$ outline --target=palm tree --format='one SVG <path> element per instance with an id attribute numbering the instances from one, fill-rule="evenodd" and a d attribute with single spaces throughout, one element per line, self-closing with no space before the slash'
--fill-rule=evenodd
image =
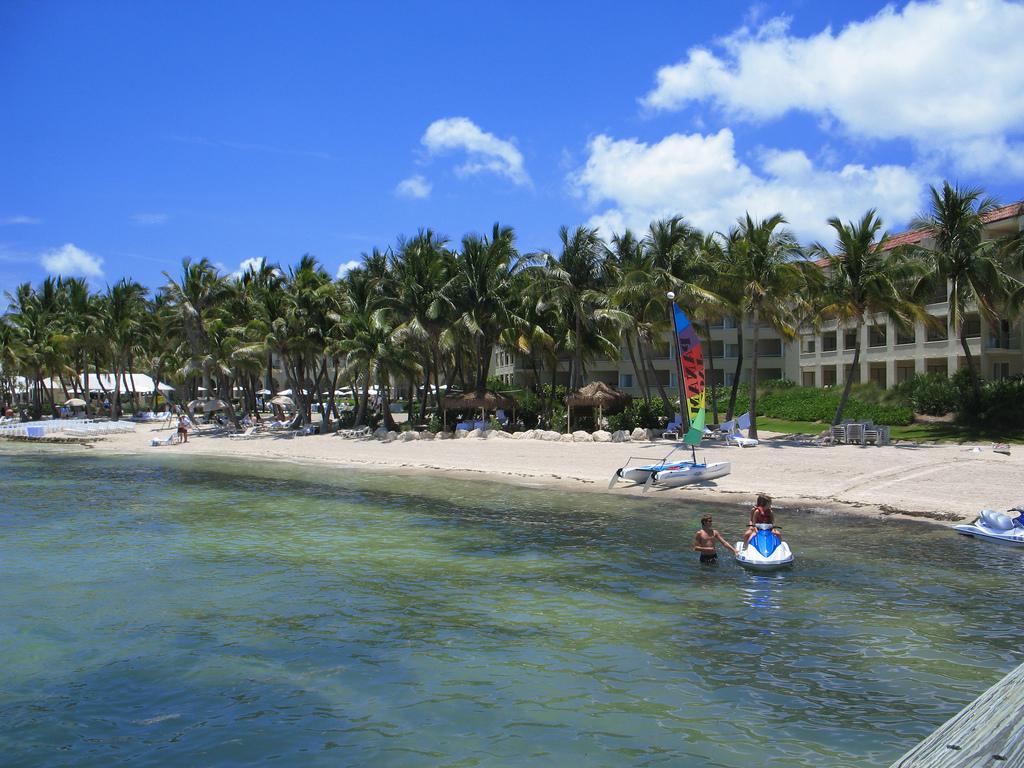
<path id="1" fill-rule="evenodd" d="M 759 345 L 759 329 L 762 322 L 768 323 L 785 338 L 795 338 L 796 331 L 791 321 L 799 304 L 800 287 L 805 281 L 805 270 L 794 260 L 803 254 L 794 236 L 789 231 L 779 228 L 787 222 L 779 212 L 762 221 L 755 221 L 748 213 L 739 222 L 739 235 L 743 245 L 729 255 L 735 259 L 735 277 L 741 289 L 741 306 L 744 316 L 750 319 L 752 327 L 752 363 L 750 384 L 750 437 L 757 438 L 756 418 Z"/>
<path id="2" fill-rule="evenodd" d="M 930 258 L 934 266 L 934 280 L 949 286 L 948 309 L 948 322 L 960 340 L 976 401 L 980 396 L 980 381 L 967 340 L 965 319 L 969 308 L 976 307 L 981 317 L 991 325 L 997 322 L 996 305 L 1007 296 L 1008 288 L 1014 281 L 1007 275 L 1000 257 L 1001 241 L 984 241 L 984 217 L 999 206 L 993 198 L 984 197 L 981 188 L 963 188 L 944 182 L 941 191 L 930 187 L 931 206 L 929 211 L 918 216 L 912 223 L 913 228 L 929 230 L 934 241 L 933 249 L 916 248 L 917 252 Z"/>
<path id="3" fill-rule="evenodd" d="M 184 338 L 191 355 L 191 370 L 202 373 L 204 386 L 208 389 L 210 372 L 206 364 L 209 342 L 206 327 L 218 310 L 227 292 L 227 281 L 206 258 L 196 262 L 186 259 L 182 263 L 182 275 L 180 281 L 173 280 L 167 272 L 163 273 L 168 281 L 164 289 L 169 305 L 177 311 L 181 319 Z"/>
<path id="4" fill-rule="evenodd" d="M 104 335 L 108 343 L 114 381 L 114 395 L 111 407 L 111 418 L 115 419 L 119 418 L 121 405 L 120 400 L 122 378 L 129 369 L 129 362 L 143 339 L 145 323 L 148 315 L 148 307 L 145 298 L 148 290 L 139 283 L 124 278 L 108 289 L 102 305 L 103 309 L 102 319 Z"/>
<path id="5" fill-rule="evenodd" d="M 433 375 L 435 392 L 439 392 L 439 379 L 441 338 L 445 328 L 452 318 L 453 308 L 447 289 L 451 275 L 452 257 L 446 246 L 448 239 L 428 229 L 420 230 L 414 238 L 399 241 L 398 251 L 391 258 L 391 276 L 395 294 L 391 303 L 400 321 L 395 331 L 403 342 L 416 341 L 424 347 L 424 375 L 420 419 L 425 419 L 431 375 Z"/>
<path id="6" fill-rule="evenodd" d="M 539 276 L 544 285 L 542 302 L 551 305 L 564 321 L 566 332 L 557 346 L 572 353 L 572 362 L 569 383 L 570 389 L 576 389 L 584 383 L 586 360 L 596 352 L 612 355 L 617 354 L 618 329 L 626 322 L 626 313 L 610 308 L 607 289 L 610 285 L 609 265 L 606 261 L 606 249 L 596 230 L 578 226 L 571 234 L 564 225 L 560 230 L 562 250 L 558 259 L 548 254 Z"/>
<path id="7" fill-rule="evenodd" d="M 613 284 L 610 289 L 611 304 L 623 312 L 626 318 L 622 332 L 629 358 L 638 380 L 645 403 L 650 404 L 650 391 L 646 369 L 641 356 L 642 317 L 651 297 L 652 290 L 648 283 L 649 266 L 650 262 L 642 241 L 637 238 L 631 230 L 626 229 L 623 233 L 612 237 L 608 258 Z"/>
<path id="8" fill-rule="evenodd" d="M 920 305 L 906 298 L 912 280 L 921 275 L 920 262 L 901 249 L 886 250 L 888 234 L 882 231 L 882 221 L 871 208 L 859 222 L 845 224 L 835 217 L 829 219 L 828 224 L 835 230 L 837 239 L 834 251 L 830 251 L 821 244 L 813 244 L 810 253 L 828 260 L 828 274 L 824 288 L 825 304 L 819 311 L 820 316 L 836 318 L 840 326 L 853 321 L 857 334 L 851 371 L 857 371 L 862 347 L 861 337 L 866 320 L 882 313 L 903 328 L 910 327 L 924 312 Z M 846 377 L 842 394 L 833 419 L 833 425 L 840 423 L 850 394 L 853 379 L 851 375 Z"/>
<path id="9" fill-rule="evenodd" d="M 452 278 L 448 285 L 447 294 L 456 314 L 459 330 L 465 334 L 470 343 L 470 354 L 473 364 L 472 386 L 480 391 L 485 388 L 487 372 L 493 350 L 504 330 L 521 328 L 526 321 L 518 312 L 514 294 L 515 276 L 520 270 L 535 262 L 535 257 L 521 257 L 514 245 L 515 237 L 512 229 L 495 224 L 490 238 L 470 234 L 463 238 L 461 251 L 455 258 Z"/>

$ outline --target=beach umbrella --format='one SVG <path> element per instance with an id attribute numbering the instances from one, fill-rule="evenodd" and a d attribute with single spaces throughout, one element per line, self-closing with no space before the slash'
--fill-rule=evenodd
<path id="1" fill-rule="evenodd" d="M 175 388 L 165 383 L 158 383 L 156 388 L 162 392 L 171 392 L 175 391 Z"/>
<path id="2" fill-rule="evenodd" d="M 207 388 L 206 388 L 202 386 L 198 386 L 196 391 L 200 391 L 204 392 L 208 391 Z"/>
<path id="3" fill-rule="evenodd" d="M 189 411 L 200 410 L 209 413 L 229 408 L 230 406 L 222 400 L 213 398 L 201 398 L 189 402 L 186 407 Z"/>
<path id="4" fill-rule="evenodd" d="M 65 402 L 65 405 L 72 407 L 83 407 L 86 405 L 86 401 L 80 398 L 71 398 Z"/>
<path id="5" fill-rule="evenodd" d="M 257 391 L 257 394 L 261 395 L 265 395 L 272 394 L 274 393 L 270 390 L 266 389 L 262 389 Z"/>
<path id="6" fill-rule="evenodd" d="M 277 397 L 273 398 L 270 402 L 275 405 L 278 405 L 284 407 L 294 407 L 294 401 L 288 396 L 279 394 Z"/>

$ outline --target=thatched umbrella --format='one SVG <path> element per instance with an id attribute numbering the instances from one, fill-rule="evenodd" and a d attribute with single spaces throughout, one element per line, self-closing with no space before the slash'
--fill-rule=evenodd
<path id="1" fill-rule="evenodd" d="M 571 411 L 573 407 L 598 407 L 598 419 L 596 423 L 600 424 L 605 409 L 614 412 L 623 408 L 630 402 L 631 396 L 619 390 L 604 382 L 595 381 L 567 395 L 567 429 L 571 430 Z"/>
<path id="2" fill-rule="evenodd" d="M 510 408 L 514 408 L 516 402 L 512 397 L 488 390 L 479 391 L 448 395 L 442 398 L 442 408 L 444 412 L 444 425 L 446 429 L 446 413 L 448 409 L 481 409 L 481 419 L 484 411 Z"/>

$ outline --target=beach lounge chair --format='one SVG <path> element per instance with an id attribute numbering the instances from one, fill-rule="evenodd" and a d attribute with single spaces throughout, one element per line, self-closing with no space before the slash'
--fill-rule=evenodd
<path id="1" fill-rule="evenodd" d="M 151 438 L 151 446 L 161 446 L 170 445 L 174 444 L 175 438 L 177 437 L 176 433 L 172 433 L 165 438 Z"/>
<path id="2" fill-rule="evenodd" d="M 734 445 L 742 448 L 755 447 L 760 443 L 757 439 L 751 438 L 744 434 L 743 430 L 748 430 L 750 426 L 750 416 L 748 412 L 736 419 L 735 424 L 726 434 L 726 443 L 729 445 Z"/>
<path id="3" fill-rule="evenodd" d="M 256 436 L 259 430 L 258 426 L 250 426 L 243 431 L 229 434 L 229 438 L 244 439 L 250 438 Z"/>

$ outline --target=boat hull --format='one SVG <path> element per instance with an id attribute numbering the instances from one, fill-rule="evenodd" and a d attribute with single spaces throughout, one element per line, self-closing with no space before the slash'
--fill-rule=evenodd
<path id="1" fill-rule="evenodd" d="M 656 472 L 682 467 L 693 462 L 665 462 L 667 463 L 654 464 L 637 467 L 624 467 L 617 470 L 616 474 L 619 479 L 630 481 L 639 484 L 645 484 L 652 474 Z"/>
<path id="2" fill-rule="evenodd" d="M 1009 531 L 993 530 L 981 524 L 961 524 L 952 527 L 958 533 L 980 539 L 1009 545 L 1024 546 L 1024 529 L 1017 528 Z"/>
<path id="3" fill-rule="evenodd" d="M 753 571 L 772 571 L 790 567 L 793 565 L 795 559 L 788 545 L 784 542 L 780 543 L 769 557 L 765 557 L 752 546 L 744 546 L 741 540 L 736 545 L 737 552 L 735 559 L 740 566 Z"/>
<path id="4" fill-rule="evenodd" d="M 652 484 L 664 487 L 674 487 L 712 480 L 727 475 L 731 472 L 731 462 L 715 462 L 706 464 L 700 464 L 688 463 L 680 467 L 654 471 L 652 478 Z"/>

